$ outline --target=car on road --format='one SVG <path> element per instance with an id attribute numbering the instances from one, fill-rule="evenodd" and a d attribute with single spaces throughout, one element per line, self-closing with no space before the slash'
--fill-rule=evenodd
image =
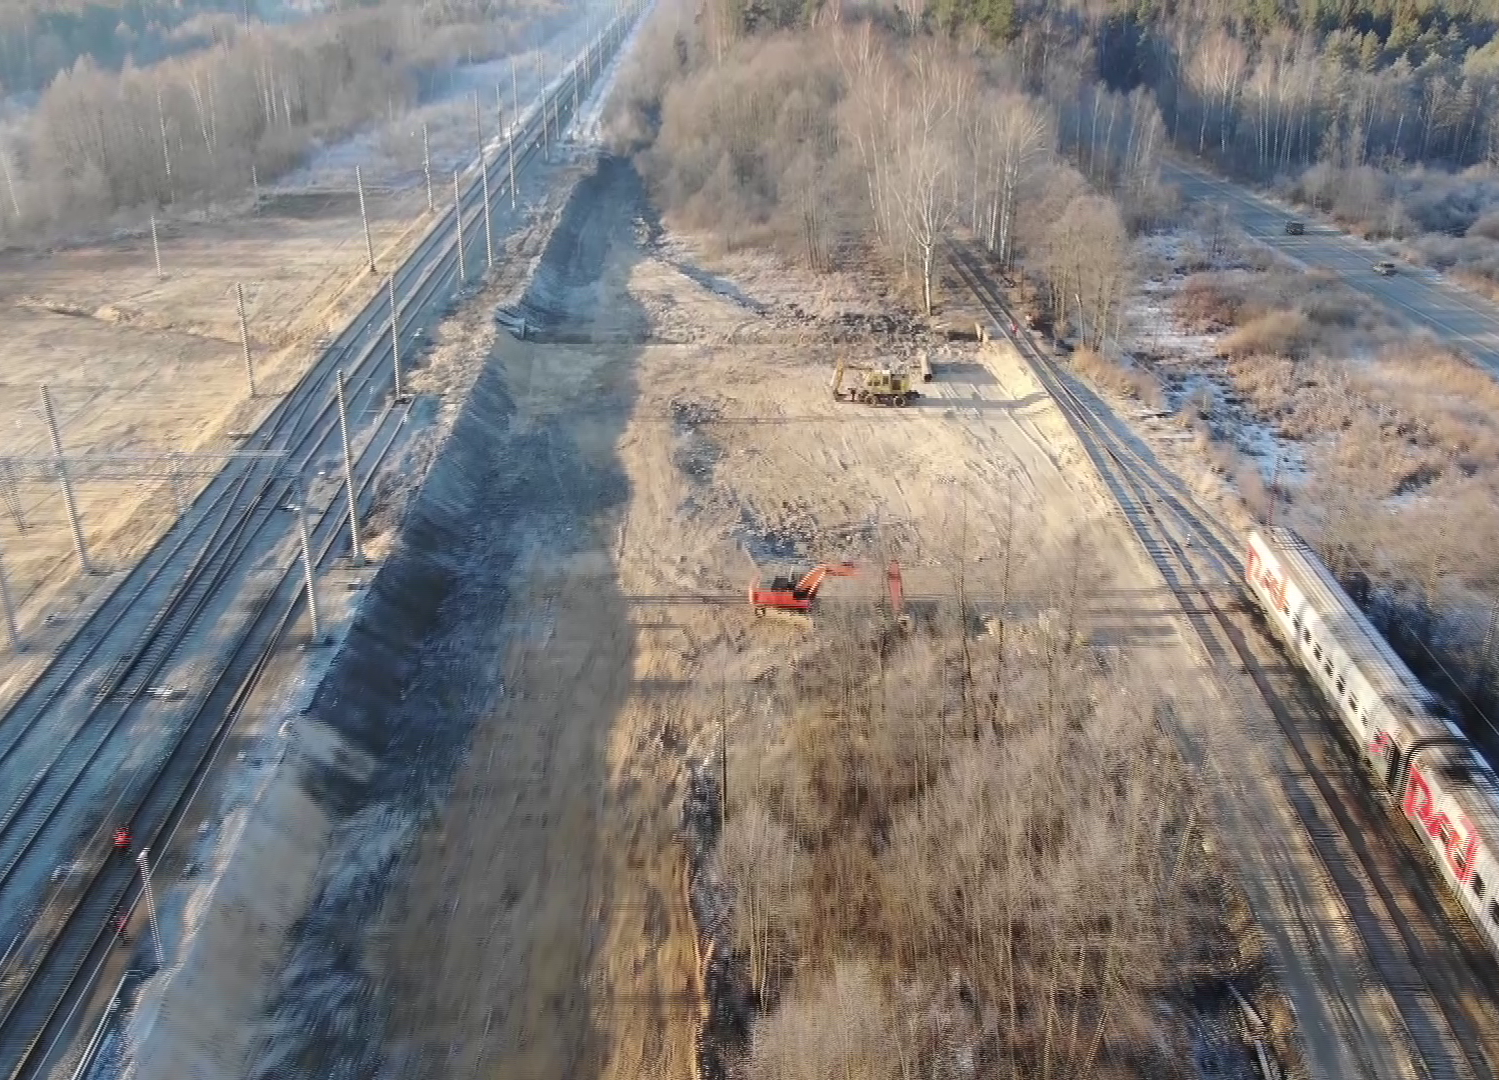
<path id="1" fill-rule="evenodd" d="M 1393 276 L 1396 272 L 1396 264 L 1391 260 L 1379 260 L 1374 264 L 1373 268 L 1376 273 L 1382 276 Z"/>
<path id="2" fill-rule="evenodd" d="M 1299 220 L 1291 220 L 1286 222 L 1285 227 L 1285 233 L 1288 235 L 1303 235 L 1305 231 L 1305 223 Z"/>

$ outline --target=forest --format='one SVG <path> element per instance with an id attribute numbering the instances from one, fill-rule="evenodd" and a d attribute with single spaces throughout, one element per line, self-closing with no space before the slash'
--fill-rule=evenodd
<path id="1" fill-rule="evenodd" d="M 143 66 L 173 55 L 206 47 L 231 31 L 236 22 L 244 23 L 259 14 L 259 0 L 91 0 L 85 4 L 67 0 L 21 0 L 0 8 L 0 91 L 8 95 L 43 90 L 58 73 L 72 67 L 80 58 L 87 57 L 96 65 L 113 71 L 127 64 Z"/>
<path id="2" fill-rule="evenodd" d="M 194 207 L 235 198 L 301 163 L 310 146 L 352 133 L 415 102 L 433 73 L 510 50 L 569 17 L 564 6 L 545 0 L 499 5 L 487 0 L 357 5 L 279 23 L 229 14 L 180 25 L 214 28 L 207 41 L 151 65 L 110 68 L 108 58 L 85 52 L 52 77 L 32 108 L 22 111 L 0 137 L 0 237 L 11 243 L 44 241 L 108 222 L 122 212 Z"/>

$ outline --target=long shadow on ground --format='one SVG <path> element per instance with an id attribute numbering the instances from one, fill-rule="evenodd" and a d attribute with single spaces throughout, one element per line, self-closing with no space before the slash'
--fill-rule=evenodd
<path id="1" fill-rule="evenodd" d="M 368 952 L 370 928 L 378 924 L 393 889 L 409 878 L 417 842 L 438 822 L 479 723 L 503 723 L 501 674 L 512 574 L 528 553 L 543 550 L 553 557 L 600 550 L 599 538 L 629 496 L 627 478 L 614 450 L 635 399 L 637 349 L 614 347 L 605 370 L 572 412 L 565 401 L 517 423 L 517 400 L 501 363 L 492 356 L 403 526 L 399 548 L 382 569 L 339 658 L 316 698 L 309 718 L 339 733 L 348 750 L 336 764 L 307 767 L 305 785 L 338 822 L 311 907 L 295 927 L 250 1080 L 296 1077 L 446 1076 L 445 1047 L 419 1046 L 393 1061 L 386 1038 L 394 1015 L 406 1008 L 376 976 Z M 638 180 L 628 163 L 607 159 L 576 188 L 541 261 L 528 306 L 546 311 L 544 324 L 570 336 L 574 318 L 593 318 L 568 306 L 600 277 L 609 255 L 634 249 L 633 224 L 644 203 Z M 627 691 L 591 711 L 588 747 L 581 775 L 574 760 L 558 784 L 603 784 L 605 739 Z M 611 582 L 597 606 L 596 640 L 634 643 L 626 605 Z M 606 340 L 643 342 L 648 321 L 642 311 L 613 312 Z M 590 1030 L 578 1030 L 578 1058 L 587 1062 Z M 568 855 L 588 864 L 596 853 L 580 849 Z"/>

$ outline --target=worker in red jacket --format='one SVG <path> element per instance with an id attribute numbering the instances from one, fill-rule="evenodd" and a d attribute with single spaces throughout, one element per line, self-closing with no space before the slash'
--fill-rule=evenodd
<path id="1" fill-rule="evenodd" d="M 120 825 L 114 830 L 113 849 L 118 854 L 128 854 L 132 843 L 131 831 L 127 825 Z"/>

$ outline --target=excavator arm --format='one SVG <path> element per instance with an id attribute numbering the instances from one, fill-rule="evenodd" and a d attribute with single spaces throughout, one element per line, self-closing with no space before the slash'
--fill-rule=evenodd
<path id="1" fill-rule="evenodd" d="M 815 567 L 802 577 L 795 587 L 795 593 L 810 599 L 815 595 L 825 578 L 829 576 L 848 577 L 856 573 L 856 567 L 850 563 L 822 564 Z"/>
<path id="2" fill-rule="evenodd" d="M 835 370 L 831 386 L 832 395 L 835 400 L 841 400 L 843 392 L 843 386 L 846 375 L 850 371 L 864 370 L 864 366 L 856 363 L 852 363 L 843 357 L 836 362 Z"/>

